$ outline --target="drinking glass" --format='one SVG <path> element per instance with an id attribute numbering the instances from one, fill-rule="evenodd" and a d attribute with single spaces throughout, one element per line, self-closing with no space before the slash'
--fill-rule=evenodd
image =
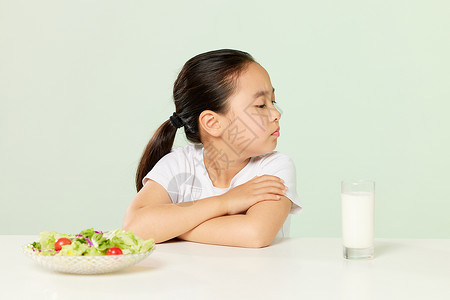
<path id="1" fill-rule="evenodd" d="M 370 259 L 374 257 L 374 202 L 375 182 L 370 180 L 359 180 L 355 181 L 341 181 L 341 201 L 343 250 L 344 258 L 349 259 Z"/>

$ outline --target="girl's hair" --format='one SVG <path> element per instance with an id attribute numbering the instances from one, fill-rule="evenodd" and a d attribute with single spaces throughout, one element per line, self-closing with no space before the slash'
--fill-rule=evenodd
<path id="1" fill-rule="evenodd" d="M 210 110 L 222 114 L 228 113 L 229 105 L 227 100 L 234 92 L 239 75 L 246 68 L 248 64 L 255 61 L 250 54 L 236 50 L 224 49 L 212 51 L 197 55 L 186 62 L 179 74 L 174 84 L 173 92 L 173 96 L 176 109 L 175 111 L 184 124 L 184 129 L 187 139 L 192 143 L 197 144 L 201 143 L 198 122 L 200 114 L 205 110 Z M 174 142 L 177 129 L 168 119 L 158 128 L 148 143 L 139 163 L 136 174 L 136 188 L 138 192 L 143 187 L 142 180 L 160 159 L 171 151 Z"/>

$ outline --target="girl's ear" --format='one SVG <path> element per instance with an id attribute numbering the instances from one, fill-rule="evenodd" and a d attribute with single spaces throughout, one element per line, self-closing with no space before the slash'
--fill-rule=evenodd
<path id="1" fill-rule="evenodd" d="M 203 129 L 206 132 L 210 135 L 215 137 L 219 137 L 222 133 L 224 128 L 221 124 L 221 120 L 223 123 L 223 118 L 222 118 L 216 113 L 210 110 L 205 110 L 200 114 L 199 119 L 199 124 Z"/>

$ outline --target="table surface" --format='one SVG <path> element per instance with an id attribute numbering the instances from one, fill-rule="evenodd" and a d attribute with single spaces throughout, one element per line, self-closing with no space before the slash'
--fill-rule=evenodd
<path id="1" fill-rule="evenodd" d="M 450 239 L 375 239 L 375 258 L 371 260 L 347 260 L 342 257 L 341 238 L 290 238 L 276 240 L 269 248 L 253 249 L 219 246 L 177 241 L 156 245 L 155 251 L 147 258 L 136 265 L 114 273 L 99 275 L 79 275 L 59 273 L 45 269 L 24 255 L 21 246 L 36 240 L 37 236 L 2 235 L 0 239 L 1 280 L 0 299 L 131 299 L 138 296 L 160 299 L 227 299 L 231 297 L 241 299 L 383 299 L 450 299 Z"/>

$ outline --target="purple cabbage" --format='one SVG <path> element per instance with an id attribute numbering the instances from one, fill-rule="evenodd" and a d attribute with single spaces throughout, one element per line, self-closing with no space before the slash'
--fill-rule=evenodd
<path id="1" fill-rule="evenodd" d="M 88 237 L 84 237 L 87 242 L 89 243 L 90 247 L 95 246 L 93 244 Z"/>

